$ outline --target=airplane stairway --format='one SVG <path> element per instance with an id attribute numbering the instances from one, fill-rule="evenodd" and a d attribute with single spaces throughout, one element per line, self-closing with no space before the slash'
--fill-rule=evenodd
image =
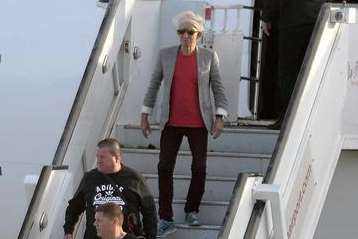
<path id="1" fill-rule="evenodd" d="M 176 163 L 174 175 L 174 196 L 173 205 L 174 217 L 178 230 L 168 238 L 173 239 L 180 239 L 184 238 L 193 239 L 216 239 L 222 227 L 229 206 L 235 184 L 240 173 L 248 173 L 263 174 L 266 170 L 270 158 L 278 136 L 278 131 L 274 130 L 246 128 L 226 127 L 223 133 L 218 139 L 214 140 L 210 137 L 208 149 L 207 174 L 206 186 L 200 209 L 199 216 L 202 226 L 196 227 L 187 226 L 184 222 L 185 215 L 184 210 L 185 200 L 190 181 L 190 177 L 191 154 L 188 148 L 188 143 L 184 137 Z M 153 127 L 152 134 L 149 139 L 145 139 L 139 127 L 132 125 L 118 125 L 116 132 L 116 136 L 123 146 L 123 161 L 125 165 L 132 167 L 140 171 L 146 178 L 147 182 L 155 197 L 156 203 L 158 199 L 158 187 L 157 164 L 159 160 L 159 146 L 160 130 L 158 126 Z M 150 143 L 152 149 L 147 149 Z"/>
<path id="2" fill-rule="evenodd" d="M 190 154 L 187 143 L 183 142 L 176 165 L 174 180 L 175 195 L 173 204 L 178 230 L 170 239 L 194 238 L 199 239 L 261 239 L 312 238 L 337 160 L 339 152 L 346 144 L 353 149 L 357 149 L 354 139 L 350 141 L 342 129 L 342 114 L 348 88 L 352 86 L 351 79 L 353 74 L 348 74 L 347 69 L 355 71 L 347 67 L 347 56 L 358 51 L 348 51 L 349 27 L 356 8 L 341 4 L 337 5 L 327 5 L 323 8 L 303 67 L 281 132 L 259 128 L 225 127 L 223 134 L 218 139 L 209 141 L 206 189 L 200 211 L 199 218 L 203 225 L 198 227 L 185 226 L 183 208 L 187 189 L 190 178 Z M 156 165 L 158 161 L 160 129 L 156 125 L 149 140 L 143 137 L 138 126 L 122 122 L 123 108 L 127 103 L 127 113 L 133 113 L 132 102 L 125 102 L 131 92 L 138 99 L 138 88 L 131 88 L 135 82 L 130 85 L 140 52 L 134 43 L 136 19 L 140 19 L 143 9 L 147 10 L 155 5 L 159 13 L 161 1 L 114 0 L 109 6 L 92 53 L 52 164 L 44 167 L 37 184 L 19 235 L 18 239 L 58 239 L 63 237 L 64 210 L 84 172 L 95 165 L 95 156 L 96 143 L 101 139 L 107 137 L 117 137 L 123 146 L 124 163 L 138 170 L 144 174 L 155 197 L 158 198 Z M 75 238 L 83 238 L 84 217 L 77 226 Z M 266 173 L 261 185 L 262 178 L 256 175 Z M 138 1 L 140 8 L 136 9 Z"/>

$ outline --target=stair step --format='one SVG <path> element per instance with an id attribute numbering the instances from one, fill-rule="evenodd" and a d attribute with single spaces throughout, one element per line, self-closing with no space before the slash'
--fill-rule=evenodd
<path id="1" fill-rule="evenodd" d="M 231 198 L 232 192 L 237 178 L 217 177 L 206 177 L 206 181 L 205 192 L 203 196 L 203 200 L 225 201 L 229 201 Z M 174 198 L 179 199 L 185 200 L 190 184 L 191 176 L 181 175 L 173 175 L 174 183 Z M 158 175 L 154 174 L 143 174 L 151 191 L 155 197 L 159 197 L 158 186 Z"/>
<path id="2" fill-rule="evenodd" d="M 202 201 L 199 210 L 199 215 L 198 213 L 199 220 L 202 224 L 213 225 L 219 226 L 222 225 L 229 203 L 230 202 L 220 201 Z M 186 200 L 180 200 L 174 199 L 172 205 L 174 217 L 174 221 L 177 223 L 185 223 L 185 214 L 184 209 Z M 158 209 L 158 199 L 155 199 L 157 207 Z"/>
<path id="3" fill-rule="evenodd" d="M 237 177 L 240 172 L 252 172 L 263 173 L 265 172 L 271 156 L 270 154 L 237 153 L 227 152 L 208 152 L 207 163 L 207 176 L 218 176 Z M 157 174 L 157 166 L 159 159 L 159 149 L 143 149 L 123 148 L 123 160 L 124 164 L 146 174 Z M 191 175 L 191 151 L 179 151 L 177 159 L 174 173 L 181 175 Z"/>
<path id="4" fill-rule="evenodd" d="M 221 229 L 221 226 L 208 225 L 196 226 L 196 227 L 185 225 L 187 224 L 176 224 L 177 230 L 176 232 L 165 238 L 170 239 L 185 239 L 183 238 L 190 239 L 216 239 Z"/>
<path id="5" fill-rule="evenodd" d="M 223 131 L 222 135 L 216 140 L 209 136 L 208 151 L 242 152 L 253 153 L 272 154 L 279 132 L 278 130 L 259 129 L 243 128 L 230 128 L 226 127 Z M 133 148 L 147 148 L 150 143 L 159 149 L 160 130 L 159 126 L 152 126 L 152 133 L 148 140 L 143 137 L 140 127 L 136 125 L 117 125 L 116 131 L 116 135 L 123 146 Z M 190 150 L 186 139 L 184 139 L 180 149 L 185 150 Z"/>

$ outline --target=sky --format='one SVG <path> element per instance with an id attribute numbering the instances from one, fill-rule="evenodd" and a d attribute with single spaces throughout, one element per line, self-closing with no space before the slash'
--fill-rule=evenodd
<path id="1" fill-rule="evenodd" d="M 66 0 L 52 0 L 50 5 L 46 0 L 26 1 L 0 0 L 0 53 L 2 59 L 0 65 L 0 148 L 1 152 L 0 163 L 20 160 L 24 157 L 33 157 L 40 161 L 48 163 L 56 147 L 86 65 L 88 56 L 92 48 L 105 9 L 98 8 L 94 2 L 83 0 L 70 1 Z M 16 148 L 16 141 L 23 142 L 21 149 Z M 17 154 L 13 156 L 16 149 Z"/>
<path id="2" fill-rule="evenodd" d="M 22 157 L 30 157 L 37 161 L 46 164 L 52 161 L 53 155 L 61 135 L 81 79 L 104 13 L 104 9 L 97 7 L 95 1 L 81 0 L 72 1 L 68 0 L 52 0 L 50 5 L 46 0 L 26 1 L 0 0 L 0 52 L 1 56 L 0 71 L 0 148 L 2 155 L 0 159 L 0 164 L 6 162 L 23 161 Z M 210 0 L 211 3 L 223 5 L 240 3 L 249 4 L 250 0 Z M 18 141 L 23 143 L 20 149 L 15 145 Z"/>

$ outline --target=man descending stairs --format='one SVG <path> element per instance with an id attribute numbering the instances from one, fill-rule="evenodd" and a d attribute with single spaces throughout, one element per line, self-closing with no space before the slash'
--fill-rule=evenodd
<path id="1" fill-rule="evenodd" d="M 177 231 L 166 238 L 173 239 L 193 238 L 198 239 L 216 239 L 223 225 L 223 221 L 228 209 L 232 195 L 233 190 L 239 173 L 248 172 L 264 173 L 273 150 L 278 135 L 278 131 L 259 129 L 244 129 L 231 127 L 224 129 L 220 138 L 215 140 L 209 136 L 207 162 L 207 172 L 205 192 L 200 207 L 198 218 L 201 224 L 200 226 L 190 226 L 185 223 L 185 215 L 184 208 L 191 177 L 191 155 L 187 141 L 183 140 L 176 162 L 174 174 L 174 194 L 173 203 L 174 219 Z M 117 127 L 117 137 L 123 146 L 123 156 L 125 164 L 136 169 L 145 175 L 147 182 L 153 193 L 158 204 L 158 181 L 157 166 L 159 159 L 159 148 L 160 130 L 159 126 L 152 127 L 152 133 L 149 139 L 144 138 L 139 126 L 126 125 Z"/>
<path id="2" fill-rule="evenodd" d="M 187 138 L 190 146 L 190 150 L 192 154 L 191 175 L 190 185 L 185 202 L 185 223 L 191 226 L 199 226 L 198 212 L 205 189 L 208 135 L 212 134 L 214 138 L 218 138 L 224 125 L 224 118 L 228 115 L 227 110 L 228 103 L 221 80 L 218 57 L 214 51 L 196 45 L 204 32 L 204 19 L 190 10 L 180 13 L 173 19 L 180 44 L 161 49 L 143 101 L 143 106 L 141 112 L 141 126 L 144 136 L 148 137 L 151 130 L 148 118 L 153 111 L 160 86 L 162 85 L 163 95 L 161 104 L 161 116 L 160 121 L 161 131 L 158 169 L 159 189 L 159 223 L 157 237 L 165 237 L 176 231 L 173 208 L 173 175 L 176 159 L 183 137 Z M 211 103 L 211 91 L 214 99 Z M 215 104 L 215 114 L 212 108 Z"/>

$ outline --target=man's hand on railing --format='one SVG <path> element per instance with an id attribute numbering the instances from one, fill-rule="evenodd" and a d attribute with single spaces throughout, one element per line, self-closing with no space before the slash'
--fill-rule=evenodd
<path id="1" fill-rule="evenodd" d="M 148 119 L 148 114 L 144 113 L 142 113 L 141 116 L 141 127 L 143 135 L 147 138 L 148 138 L 149 134 L 150 136 L 151 130 L 150 125 Z"/>
<path id="2" fill-rule="evenodd" d="M 262 29 L 265 34 L 266 34 L 269 38 L 270 34 L 272 28 L 272 24 L 269 22 L 264 22 L 263 20 L 262 25 Z"/>
<path id="3" fill-rule="evenodd" d="M 72 234 L 65 234 L 64 239 L 73 239 L 73 238 Z"/>

